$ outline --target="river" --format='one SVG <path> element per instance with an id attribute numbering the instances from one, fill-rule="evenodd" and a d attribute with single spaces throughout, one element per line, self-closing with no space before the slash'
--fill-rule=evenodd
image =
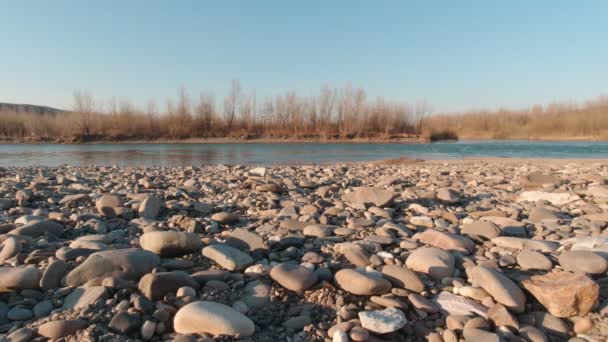
<path id="1" fill-rule="evenodd" d="M 466 141 L 407 144 L 389 143 L 341 144 L 337 143 L 245 143 L 223 144 L 136 144 L 132 143 L 67 145 L 61 144 L 0 144 L 0 167 L 21 166 L 54 166 L 66 164 L 74 165 L 161 166 L 216 164 L 322 164 L 337 162 L 366 161 L 403 157 L 427 159 L 455 159 L 475 157 L 560 158 L 608 158 L 608 142 L 550 142 L 528 141 Z"/>

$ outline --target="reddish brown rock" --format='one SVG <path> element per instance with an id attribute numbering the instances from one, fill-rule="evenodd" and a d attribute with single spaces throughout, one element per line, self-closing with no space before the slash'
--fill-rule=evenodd
<path id="1" fill-rule="evenodd" d="M 597 301 L 599 296 L 599 286 L 592 279 L 581 273 L 557 272 L 543 275 L 534 276 L 522 282 L 522 286 L 527 290 L 542 304 L 543 304 L 552 315 L 559 317 L 583 316 L 590 312 Z"/>

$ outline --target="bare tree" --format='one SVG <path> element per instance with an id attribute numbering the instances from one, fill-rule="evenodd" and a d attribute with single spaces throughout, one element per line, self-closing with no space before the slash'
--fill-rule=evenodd
<path id="1" fill-rule="evenodd" d="M 316 101 L 318 107 L 319 119 L 320 123 L 326 134 L 329 128 L 335 108 L 335 104 L 337 95 L 335 89 L 330 89 L 327 85 L 321 89 L 318 101 Z"/>
<path id="2" fill-rule="evenodd" d="M 414 112 L 415 130 L 415 134 L 421 134 L 421 133 L 423 129 L 423 123 L 426 116 L 430 114 L 432 110 L 430 105 L 429 104 L 426 100 L 421 100 L 423 101 L 418 101 L 415 106 Z"/>
<path id="3" fill-rule="evenodd" d="M 88 136 L 91 134 L 91 126 L 92 116 L 94 112 L 95 108 L 95 102 L 93 97 L 91 93 L 87 90 L 76 90 L 73 95 L 74 99 L 74 103 L 73 110 L 78 117 L 77 123 L 78 129 L 77 133 L 81 135 Z"/>
<path id="4" fill-rule="evenodd" d="M 235 79 L 231 83 L 231 87 L 229 93 L 224 100 L 224 115 L 227 126 L 229 132 L 232 128 L 241 96 L 241 86 L 240 81 Z"/>
<path id="5" fill-rule="evenodd" d="M 201 93 L 199 97 L 199 103 L 196 108 L 197 119 L 200 124 L 198 125 L 199 135 L 201 132 L 203 136 L 209 136 L 211 132 L 212 121 L 215 114 L 215 102 L 214 97 L 210 94 L 205 93 Z"/>

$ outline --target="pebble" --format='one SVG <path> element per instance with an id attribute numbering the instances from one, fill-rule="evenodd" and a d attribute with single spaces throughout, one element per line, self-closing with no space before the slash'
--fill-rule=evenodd
<path id="1" fill-rule="evenodd" d="M 92 286 L 88 287 L 80 287 L 74 288 L 70 294 L 64 298 L 63 309 L 77 309 L 84 308 L 106 297 L 107 293 L 105 287 L 101 286 Z"/>
<path id="2" fill-rule="evenodd" d="M 270 275 L 272 279 L 282 286 L 292 291 L 299 292 L 306 290 L 312 286 L 317 282 L 317 275 L 309 269 L 300 265 L 293 263 L 282 263 L 272 268 Z"/>
<path id="3" fill-rule="evenodd" d="M 44 337 L 51 339 L 58 339 L 73 334 L 77 331 L 83 329 L 88 326 L 88 322 L 83 320 L 57 320 L 48 322 L 42 325 L 38 329 L 38 334 Z"/>
<path id="4" fill-rule="evenodd" d="M 207 341 L 223 339 L 273 341 L 335 341 L 426 340 L 439 342 L 511 340 L 558 341 L 572 339 L 605 340 L 602 318 L 608 245 L 605 235 L 608 167 L 594 161 L 513 161 L 506 159 L 391 164 L 359 163 L 253 167 L 216 165 L 148 167 L 71 166 L 47 167 L 10 167 L 0 170 L 0 205 L 4 214 L 0 219 L 0 315 L 1 339 L 10 341 L 83 340 Z"/>
<path id="5" fill-rule="evenodd" d="M 499 236 L 501 234 L 501 230 L 498 225 L 489 221 L 480 220 L 465 224 L 464 224 L 461 231 L 463 234 L 475 236 L 480 236 L 489 239 Z"/>
<path id="6" fill-rule="evenodd" d="M 9 310 L 7 314 L 7 318 L 12 321 L 21 321 L 31 319 L 34 315 L 31 309 L 19 306 L 16 306 Z"/>
<path id="7" fill-rule="evenodd" d="M 352 207 L 359 209 L 365 209 L 369 204 L 377 207 L 385 207 L 391 204 L 395 196 L 394 192 L 382 189 L 370 187 L 354 187 L 351 191 L 343 194 L 342 199 L 346 202 L 351 203 Z"/>
<path id="8" fill-rule="evenodd" d="M 239 220 L 238 216 L 233 213 L 225 212 L 218 212 L 220 213 L 216 213 L 211 216 L 211 220 L 223 224 L 230 224 L 235 222 Z"/>
<path id="9" fill-rule="evenodd" d="M 400 310 L 396 308 L 387 308 L 383 310 L 369 311 L 361 311 L 358 315 L 362 327 L 372 332 L 380 334 L 390 333 L 398 330 L 405 326 L 407 322 L 405 314 Z"/>
<path id="10" fill-rule="evenodd" d="M 349 269 L 342 269 L 335 274 L 335 278 L 336 282 L 340 287 L 349 292 L 356 295 L 365 295 L 369 296 L 374 295 L 380 295 L 389 292 L 392 287 L 391 283 L 387 280 L 377 275 L 371 275 L 359 270 Z"/>
<path id="11" fill-rule="evenodd" d="M 153 232 L 147 232 L 142 235 L 139 240 L 140 244 L 143 249 L 164 257 L 171 256 L 179 256 L 195 252 L 201 248 L 202 242 L 197 234 L 185 232 L 167 231 L 155 231 Z"/>
<path id="12" fill-rule="evenodd" d="M 471 277 L 474 283 L 478 284 L 480 286 L 497 301 L 502 304 L 510 310 L 517 313 L 522 313 L 525 309 L 526 297 L 522 290 L 513 281 L 503 274 L 494 269 L 483 266 L 476 266 L 471 271 Z"/>
<path id="13" fill-rule="evenodd" d="M 199 284 L 194 280 L 193 280 L 189 274 L 183 271 L 174 271 L 170 272 L 162 272 L 150 273 L 141 278 L 138 285 L 138 288 L 141 293 L 149 299 L 153 301 L 160 299 L 170 292 L 175 292 L 182 287 L 187 286 L 193 288 L 193 287 L 198 288 Z"/>
<path id="14" fill-rule="evenodd" d="M 558 259 L 559 263 L 565 270 L 573 272 L 580 272 L 595 275 L 604 274 L 608 268 L 608 261 L 603 257 L 591 251 L 579 250 L 567 251 L 561 253 Z"/>
<path id="15" fill-rule="evenodd" d="M 140 205 L 138 209 L 139 215 L 140 217 L 148 219 L 155 219 L 159 214 L 162 207 L 164 203 L 161 199 L 155 196 L 147 196 Z"/>
<path id="16" fill-rule="evenodd" d="M 523 250 L 516 256 L 517 263 L 521 268 L 523 270 L 549 270 L 553 268 L 553 264 L 550 259 L 541 253 L 536 251 L 528 250 Z"/>
<path id="17" fill-rule="evenodd" d="M 124 206 L 122 199 L 119 195 L 113 194 L 104 194 L 96 200 L 95 205 L 99 213 L 104 216 L 113 217 L 117 215 L 117 209 Z"/>
<path id="18" fill-rule="evenodd" d="M 438 248 L 432 247 L 421 247 L 421 248 L 414 250 L 408 257 L 406 261 L 406 266 L 413 271 L 427 274 L 434 279 L 440 279 L 452 276 L 454 272 L 455 260 L 453 256 L 448 252 Z"/>
<path id="19" fill-rule="evenodd" d="M 148 273 L 161 262 L 158 256 L 146 250 L 131 248 L 127 249 L 111 250 L 98 252 L 91 254 L 84 262 L 67 274 L 65 282 L 69 286 L 79 286 L 94 278 L 102 278 L 115 276 L 129 280 L 138 280 L 144 275 Z"/>
<path id="20" fill-rule="evenodd" d="M 416 292 L 422 292 L 424 289 L 424 285 L 416 273 L 404 267 L 396 265 L 385 265 L 382 269 L 383 277 L 390 281 L 394 287 L 397 287 L 405 289 Z"/>
<path id="21" fill-rule="evenodd" d="M 224 304 L 206 301 L 199 301 L 188 304 L 180 309 L 175 316 L 174 321 L 174 325 L 175 331 L 181 334 L 206 333 L 214 335 L 221 335 L 247 337 L 253 335 L 255 329 L 255 325 L 248 317 L 229 307 Z"/>
<path id="22" fill-rule="evenodd" d="M 29 267 L 22 267 L 20 266 L 16 267 L 4 266 L 0 268 L 0 290 L 9 291 L 38 288 L 42 274 L 40 270 L 35 267 L 27 266 Z"/>
<path id="23" fill-rule="evenodd" d="M 250 255 L 230 246 L 218 244 L 216 245 L 211 245 L 202 249 L 202 255 L 212 260 L 224 268 L 230 271 L 242 271 L 253 263 L 253 260 Z"/>
<path id="24" fill-rule="evenodd" d="M 3 264 L 7 260 L 16 256 L 21 252 L 22 248 L 22 244 L 17 238 L 13 237 L 9 237 L 2 243 L 0 253 L 0 264 Z"/>

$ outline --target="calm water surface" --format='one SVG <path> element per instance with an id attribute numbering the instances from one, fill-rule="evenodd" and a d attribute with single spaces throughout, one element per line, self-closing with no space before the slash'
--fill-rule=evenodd
<path id="1" fill-rule="evenodd" d="M 557 158 L 608 158 L 608 142 L 541 142 L 519 141 L 460 141 L 417 144 L 333 144 L 315 143 L 293 144 L 118 144 L 81 145 L 0 144 L 0 167 L 37 165 L 54 166 L 65 164 L 76 165 L 158 166 L 217 164 L 303 164 L 374 160 L 401 157 L 432 159 L 449 159 L 471 157 L 534 157 Z"/>

